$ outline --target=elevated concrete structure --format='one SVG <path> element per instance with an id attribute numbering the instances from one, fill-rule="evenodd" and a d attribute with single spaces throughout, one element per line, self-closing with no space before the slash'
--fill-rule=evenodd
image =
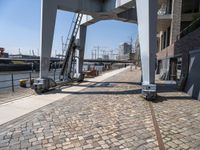
<path id="1" fill-rule="evenodd" d="M 48 74 L 49 62 L 53 40 L 54 29 L 55 25 L 57 9 L 79 13 L 85 14 L 84 18 L 80 27 L 80 33 L 78 38 L 80 39 L 79 52 L 79 68 L 80 74 L 81 72 L 83 63 L 87 26 L 97 22 L 101 20 L 108 20 L 113 19 L 127 22 L 136 23 L 138 24 L 139 31 L 139 35 L 141 51 L 143 82 L 143 93 L 145 97 L 149 99 L 155 97 L 156 93 L 156 86 L 154 85 L 155 79 L 155 61 L 156 41 L 157 10 L 157 0 L 86 0 L 42 0 L 42 9 L 41 32 L 41 39 L 40 43 L 41 57 L 41 70 L 40 75 L 41 81 L 48 78 Z M 47 86 L 42 88 L 48 88 Z"/>

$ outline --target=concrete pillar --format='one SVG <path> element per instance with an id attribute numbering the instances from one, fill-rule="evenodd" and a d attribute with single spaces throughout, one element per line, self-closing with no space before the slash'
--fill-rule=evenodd
<path id="1" fill-rule="evenodd" d="M 49 64 L 51 54 L 53 39 L 55 24 L 56 19 L 57 5 L 56 5 L 54 0 L 42 0 L 41 9 L 42 13 L 41 20 L 41 30 L 40 48 L 41 55 L 40 60 L 40 78 L 46 78 L 48 77 L 49 67 L 50 62 Z"/>
<path id="2" fill-rule="evenodd" d="M 141 53 L 142 71 L 143 81 L 142 85 L 143 87 L 142 92 L 146 99 L 151 99 L 155 98 L 156 94 L 155 75 L 155 57 L 157 46 L 156 42 L 157 22 L 157 0 L 136 0 L 137 10 L 138 23 L 138 27 L 140 46 Z"/>
<path id="3" fill-rule="evenodd" d="M 82 81 L 83 70 L 84 56 L 85 50 L 86 36 L 87 30 L 87 26 L 83 25 L 81 25 L 80 28 L 80 32 L 79 37 L 80 35 L 80 40 L 79 55 L 79 71 L 81 79 Z"/>

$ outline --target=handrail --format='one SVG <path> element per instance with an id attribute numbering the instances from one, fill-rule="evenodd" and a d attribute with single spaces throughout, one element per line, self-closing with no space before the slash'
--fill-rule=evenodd
<path id="1" fill-rule="evenodd" d="M 194 31 L 198 28 L 200 27 L 200 17 L 193 22 L 187 27 L 180 32 L 177 36 L 177 40 L 181 39 L 181 38 L 190 33 Z"/>

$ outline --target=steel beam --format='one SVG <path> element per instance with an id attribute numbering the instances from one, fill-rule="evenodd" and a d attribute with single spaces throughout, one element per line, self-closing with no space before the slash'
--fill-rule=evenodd
<path id="1" fill-rule="evenodd" d="M 123 22 L 137 23 L 137 17 L 136 8 L 131 8 L 118 14 L 117 15 L 116 20 L 125 21 Z"/>
<path id="2" fill-rule="evenodd" d="M 80 80 L 83 80 L 83 68 L 84 58 L 85 48 L 86 38 L 87 30 L 87 26 L 83 25 L 81 25 L 80 28 L 80 32 L 79 37 L 80 35 L 79 43 L 80 41 L 79 54 L 79 63 L 78 65 L 80 66 L 78 66 L 79 70 L 78 68 L 80 76 Z"/>
<path id="3" fill-rule="evenodd" d="M 155 54 L 157 47 L 156 41 L 157 17 L 157 7 L 156 9 L 157 4 L 157 0 L 136 0 L 137 12 L 138 25 L 139 37 L 141 53 L 142 69 L 142 75 L 143 79 L 142 88 L 142 92 L 145 98 L 150 99 L 154 99 L 156 96 L 155 74 L 155 58 L 156 60 Z"/>
<path id="4" fill-rule="evenodd" d="M 55 25 L 57 10 L 57 4 L 56 6 L 54 0 L 42 0 L 41 3 L 41 13 L 42 11 L 41 19 L 40 44 L 40 77 L 34 82 L 34 86 L 35 90 L 37 93 L 41 93 L 46 91 L 50 88 L 52 80 L 48 77 L 50 63 L 50 59 L 52 48 L 53 38 Z"/>
<path id="5" fill-rule="evenodd" d="M 101 11 L 103 6 L 103 5 L 102 1 L 96 0 L 53 0 L 57 3 L 58 9 L 59 9 L 63 10 L 68 11 L 79 13 L 82 13 L 90 15 L 94 14 Z"/>
<path id="6" fill-rule="evenodd" d="M 40 37 L 41 35 L 40 44 L 40 65 L 40 78 L 46 78 L 48 77 L 49 67 L 49 63 L 51 54 L 53 39 L 55 24 L 56 19 L 57 7 L 58 6 L 54 5 L 54 0 L 42 0 L 42 5 L 41 27 L 41 31 Z"/>
<path id="7" fill-rule="evenodd" d="M 40 75 L 40 80 L 37 81 L 38 85 L 48 85 L 45 78 L 48 78 L 49 64 L 50 59 L 53 40 L 54 31 L 56 16 L 57 9 L 62 9 L 68 11 L 83 13 L 92 16 L 90 23 L 94 23 L 97 21 L 104 19 L 116 19 L 122 17 L 128 20 L 129 22 L 130 18 L 135 19 L 135 12 L 133 8 L 134 8 L 135 4 L 135 0 L 107 0 L 105 4 L 100 0 L 46 0 L 42 0 L 41 40 L 40 41 L 41 58 Z M 155 98 L 156 94 L 155 77 L 155 62 L 156 40 L 156 36 L 157 14 L 157 0 L 136 0 L 137 12 L 137 20 L 138 24 L 139 36 L 141 51 L 142 68 L 143 82 L 143 93 L 146 98 L 150 99 Z M 82 73 L 84 54 L 85 41 L 86 39 L 87 23 L 83 23 L 85 24 L 80 27 L 80 40 L 79 63 L 78 67 L 81 74 Z M 130 12 L 134 13 L 134 14 L 129 16 Z M 41 87 L 45 89 L 49 87 L 47 87 Z M 121 13 L 126 11 L 128 12 L 125 13 Z M 121 14 L 118 17 L 117 14 Z"/>
<path id="8" fill-rule="evenodd" d="M 95 16 L 97 15 L 97 17 L 99 13 L 105 13 L 109 14 L 112 12 L 114 12 L 119 13 L 124 11 L 124 8 L 130 8 L 135 7 L 135 0 L 103 0 L 105 1 L 99 0 L 55 0 L 55 1 L 57 4 L 59 9 L 65 10 L 67 11 L 83 13 L 88 15 Z"/>

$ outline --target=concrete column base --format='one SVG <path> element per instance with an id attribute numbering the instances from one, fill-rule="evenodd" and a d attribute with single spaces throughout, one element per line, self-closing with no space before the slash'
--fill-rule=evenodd
<path id="1" fill-rule="evenodd" d="M 142 94 L 144 98 L 148 100 L 152 100 L 156 99 L 157 95 L 156 85 L 154 84 L 143 84 L 142 87 Z"/>
<path id="2" fill-rule="evenodd" d="M 83 72 L 79 75 L 78 82 L 83 82 L 84 80 L 84 78 L 85 74 L 84 76 Z"/>
<path id="3" fill-rule="evenodd" d="M 39 94 L 49 91 L 49 89 L 56 86 L 56 83 L 53 79 L 49 78 L 42 78 L 44 79 L 39 78 L 35 80 L 33 85 L 34 87 L 35 92 Z"/>

